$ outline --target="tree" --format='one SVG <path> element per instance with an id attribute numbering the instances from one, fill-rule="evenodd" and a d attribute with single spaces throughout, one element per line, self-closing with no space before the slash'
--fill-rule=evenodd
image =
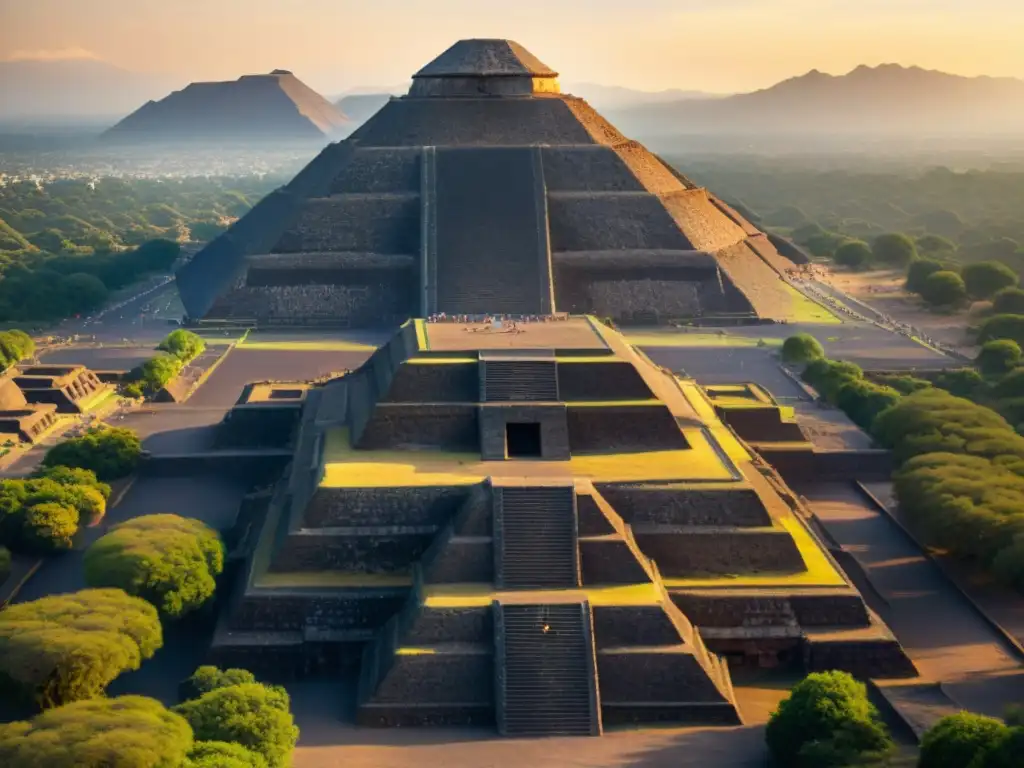
<path id="1" fill-rule="evenodd" d="M 882 234 L 875 239 L 872 247 L 874 259 L 878 262 L 895 266 L 906 266 L 917 258 L 917 250 L 914 241 L 902 233 Z"/>
<path id="2" fill-rule="evenodd" d="M 224 549 L 218 533 L 200 521 L 169 514 L 158 514 L 135 518 L 117 526 L 90 546 L 84 560 L 86 582 L 93 587 L 118 587 L 153 604 L 167 617 L 176 619 L 202 606 L 216 591 L 216 578 L 224 568 Z"/>
<path id="3" fill-rule="evenodd" d="M 827 402 L 835 404 L 840 390 L 845 384 L 863 378 L 863 371 L 853 363 L 834 361 L 826 359 L 817 359 L 808 364 L 802 375 L 803 379 L 817 389 L 819 393 Z"/>
<path id="4" fill-rule="evenodd" d="M 925 280 L 922 286 L 921 295 L 925 302 L 934 307 L 952 307 L 962 304 L 967 298 L 967 292 L 965 282 L 955 272 L 943 270 L 929 275 Z"/>
<path id="5" fill-rule="evenodd" d="M 997 738 L 993 744 L 986 750 L 978 761 L 980 765 L 976 767 L 973 763 L 969 768 L 1021 768 L 1021 757 L 1024 753 L 1024 727 L 1016 726 L 1005 730 L 1002 736 Z"/>
<path id="6" fill-rule="evenodd" d="M 26 334 L 18 329 L 9 331 L 0 332 L 0 370 L 4 370 L 34 355 L 35 347 L 33 340 Z"/>
<path id="7" fill-rule="evenodd" d="M 194 745 L 183 768 L 267 768 L 267 763 L 263 756 L 238 744 L 218 741 L 200 741 Z"/>
<path id="8" fill-rule="evenodd" d="M 96 489 L 105 499 L 109 499 L 111 492 L 111 486 L 99 481 L 92 470 L 75 467 L 71 467 L 60 465 L 41 467 L 32 473 L 34 478 L 50 480 L 60 485 L 65 486 L 83 485 Z"/>
<path id="9" fill-rule="evenodd" d="M 845 243 L 837 248 L 833 256 L 834 263 L 854 269 L 859 269 L 869 264 L 873 256 L 871 248 L 867 243 L 857 240 L 853 240 Z"/>
<path id="10" fill-rule="evenodd" d="M 70 439 L 51 448 L 45 456 L 42 463 L 45 468 L 59 465 L 87 469 L 93 471 L 99 479 L 105 481 L 117 479 L 129 475 L 135 470 L 142 453 L 141 441 L 131 430 L 119 428 L 99 427 L 90 430 L 82 436 Z"/>
<path id="11" fill-rule="evenodd" d="M 234 742 L 263 756 L 270 768 L 282 768 L 288 764 L 298 738 L 298 731 L 290 711 L 290 700 L 283 688 L 255 683 L 244 683 L 215 689 L 195 699 L 184 702 L 175 708 L 191 725 L 198 740 Z"/>
<path id="12" fill-rule="evenodd" d="M 20 721 L 0 726 L 0 763 L 7 768 L 34 768 L 41 765 L 50 768 L 107 768 L 114 766 L 129 768 L 177 768 L 189 765 L 185 758 L 194 747 L 191 729 L 182 716 L 168 710 L 156 700 L 139 696 L 123 696 L 116 698 L 80 701 L 43 712 L 30 721 Z M 231 763 L 198 763 L 203 768 L 228 767 Z M 239 763 L 243 766 L 258 768 L 256 763 Z"/>
<path id="13" fill-rule="evenodd" d="M 179 373 L 182 367 L 182 360 L 170 354 L 160 354 L 148 360 L 131 372 L 132 381 L 129 385 L 137 385 L 139 390 L 142 394 L 154 395 Z"/>
<path id="14" fill-rule="evenodd" d="M 151 657 L 162 644 L 162 630 L 156 609 L 148 603 L 116 589 L 87 589 L 76 593 L 52 596 L 10 606 L 0 613 L 0 675 L 44 709 L 72 702 L 101 696 L 109 684 L 123 672 L 138 669 L 142 661 Z"/>
<path id="15" fill-rule="evenodd" d="M 1007 314 L 993 316 L 985 320 L 979 328 L 978 341 L 982 343 L 997 339 L 1012 339 L 1020 344 L 1024 344 L 1024 315 L 1017 315 Z"/>
<path id="16" fill-rule="evenodd" d="M 6 547 L 0 546 L 0 584 L 5 582 L 10 573 L 11 567 L 11 553 Z"/>
<path id="17" fill-rule="evenodd" d="M 909 292 L 921 294 L 925 282 L 930 275 L 943 270 L 943 265 L 938 261 L 926 258 L 914 261 L 908 266 L 905 288 Z"/>
<path id="18" fill-rule="evenodd" d="M 206 346 L 205 340 L 193 332 L 183 329 L 177 329 L 169 334 L 159 345 L 158 349 L 169 353 L 179 360 L 186 363 L 193 359 L 204 351 Z"/>
<path id="19" fill-rule="evenodd" d="M 76 273 L 60 279 L 57 290 L 65 296 L 65 304 L 69 311 L 74 313 L 87 312 L 102 306 L 106 302 L 108 295 L 108 290 L 101 280 L 93 275 L 82 273 Z"/>
<path id="20" fill-rule="evenodd" d="M 927 234 L 916 239 L 915 243 L 919 252 L 928 254 L 951 253 L 957 251 L 957 245 L 951 240 L 940 235 L 931 234 Z"/>
<path id="21" fill-rule="evenodd" d="M 197 698 L 216 689 L 247 683 L 254 683 L 258 681 L 250 671 L 236 668 L 223 670 L 211 665 L 205 665 L 197 668 L 191 677 L 183 685 L 182 698 L 186 700 Z"/>
<path id="22" fill-rule="evenodd" d="M 861 756 L 884 752 L 892 748 L 892 741 L 878 712 L 868 699 L 865 686 L 843 672 L 813 673 L 796 685 L 788 697 L 780 702 L 778 710 L 771 715 L 766 730 L 766 739 L 769 749 L 778 765 L 796 768 L 818 768 L 822 763 L 816 758 L 824 753 L 851 761 Z"/>
<path id="23" fill-rule="evenodd" d="M 28 507 L 25 512 L 22 524 L 21 541 L 23 548 L 30 552 L 41 554 L 52 552 L 70 550 L 73 545 L 73 537 L 78 532 L 79 513 L 73 506 L 52 502 L 36 504 Z"/>
<path id="24" fill-rule="evenodd" d="M 983 373 L 987 375 L 997 375 L 1006 373 L 1020 364 L 1022 357 L 1022 350 L 1017 342 L 1007 339 L 988 341 L 982 347 L 976 359 L 976 363 Z"/>
<path id="25" fill-rule="evenodd" d="M 781 354 L 784 361 L 791 363 L 808 363 L 814 360 L 824 358 L 824 351 L 820 343 L 811 334 L 800 333 L 786 339 L 783 345 Z"/>
<path id="26" fill-rule="evenodd" d="M 993 306 L 993 312 L 996 314 L 1024 314 L 1024 291 L 1016 287 L 1008 287 L 998 291 L 992 298 Z"/>
<path id="27" fill-rule="evenodd" d="M 986 716 L 964 712 L 942 718 L 922 737 L 920 756 L 918 764 L 919 768 L 969 768 L 974 765 L 973 761 L 983 754 L 1005 736 L 1008 729 L 1003 722 Z"/>
<path id="28" fill-rule="evenodd" d="M 985 299 L 989 298 L 1002 289 L 1017 286 L 1019 279 L 1015 272 L 1005 265 L 994 261 L 985 261 L 966 265 L 961 271 L 961 275 L 970 296 L 976 299 Z"/>
<path id="29" fill-rule="evenodd" d="M 902 394 L 893 388 L 879 385 L 865 379 L 855 379 L 842 385 L 838 391 L 835 404 L 847 414 L 853 422 L 866 431 L 870 429 L 876 417 L 900 400 Z"/>

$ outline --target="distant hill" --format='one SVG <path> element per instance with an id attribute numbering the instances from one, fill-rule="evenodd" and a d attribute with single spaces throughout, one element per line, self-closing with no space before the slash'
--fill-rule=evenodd
<path id="1" fill-rule="evenodd" d="M 356 126 L 360 125 L 378 111 L 392 97 L 392 93 L 361 93 L 344 96 L 335 102 L 335 107 Z"/>
<path id="2" fill-rule="evenodd" d="M 235 81 L 194 83 L 156 102 L 150 101 L 102 135 L 105 140 L 144 142 L 214 140 L 235 141 L 273 139 L 313 139 L 337 137 L 348 130 L 349 122 L 333 105 L 286 70 L 276 70 L 268 75 L 246 75 Z"/>
<path id="3" fill-rule="evenodd" d="M 109 117 L 111 122 L 123 116 L 142 103 L 181 85 L 172 78 L 130 72 L 104 62 L 88 59 L 51 61 L 0 61 L 0 121 L 46 118 L 86 118 Z"/>
<path id="4" fill-rule="evenodd" d="M 563 83 L 561 87 L 562 91 L 585 99 L 599 111 L 628 108 L 646 105 L 667 103 L 697 99 L 708 100 L 722 98 L 722 96 L 701 91 L 692 91 L 677 89 L 671 89 L 659 91 L 645 91 L 619 86 L 610 86 L 586 82 L 579 83 Z"/>
<path id="5" fill-rule="evenodd" d="M 615 111 L 609 116 L 625 133 L 642 138 L 705 133 L 760 134 L 764 133 L 906 135 L 990 135 L 1024 131 L 1024 81 L 1011 78 L 964 77 L 918 68 L 888 64 L 875 67 L 860 66 L 845 75 L 835 76 L 815 70 L 760 91 L 717 99 L 680 99 L 668 103 L 640 105 Z"/>

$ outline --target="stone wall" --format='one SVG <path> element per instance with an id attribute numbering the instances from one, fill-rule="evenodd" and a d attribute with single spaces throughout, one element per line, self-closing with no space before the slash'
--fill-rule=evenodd
<path id="1" fill-rule="evenodd" d="M 445 526 L 475 486 L 439 487 L 418 486 L 408 487 L 318 488 L 303 514 L 302 524 L 304 528 L 359 526 Z"/>
<path id="2" fill-rule="evenodd" d="M 588 275 L 579 270 L 559 269 L 556 281 L 556 306 L 559 311 L 578 313 L 591 313 L 601 317 L 611 317 L 622 322 L 658 322 L 663 319 L 699 316 L 702 311 L 701 288 L 705 281 L 681 275 L 671 278 L 602 277 L 598 275 Z"/>
<path id="3" fill-rule="evenodd" d="M 284 447 L 289 444 L 299 420 L 301 409 L 299 405 L 277 405 L 235 406 L 218 426 L 215 441 L 216 447 Z"/>
<path id="4" fill-rule="evenodd" d="M 579 547 L 582 582 L 586 586 L 624 584 L 637 584 L 650 582 L 650 578 L 625 540 L 620 537 L 615 539 L 607 538 L 593 540 L 579 539 Z"/>
<path id="5" fill-rule="evenodd" d="M 423 580 L 425 584 L 441 584 L 494 583 L 494 552 L 491 537 L 452 537 L 436 543 L 436 550 L 432 548 L 421 561 Z"/>
<path id="6" fill-rule="evenodd" d="M 508 423 L 536 423 L 540 425 L 542 458 L 548 460 L 566 460 L 570 457 L 569 440 L 566 423 L 566 409 L 564 405 L 531 405 L 490 404 L 479 407 L 479 448 L 484 461 L 500 461 L 506 459 L 506 431 Z"/>
<path id="7" fill-rule="evenodd" d="M 271 594 L 249 593 L 243 595 L 230 616 L 230 629 L 240 631 L 267 631 L 280 632 L 301 630 L 308 626 L 336 629 L 378 629 L 400 609 L 407 599 L 408 589 L 389 589 L 367 590 L 340 590 L 333 594 Z"/>
<path id="8" fill-rule="evenodd" d="M 419 147 L 406 149 L 357 147 L 351 158 L 340 175 L 333 180 L 331 187 L 331 195 L 353 193 L 364 194 L 405 192 L 414 193 L 420 191 L 420 176 L 422 151 Z"/>
<path id="9" fill-rule="evenodd" d="M 644 653 L 631 648 L 630 652 L 601 651 L 597 655 L 598 674 L 602 701 L 619 702 L 674 703 L 679 701 L 717 703 L 724 702 L 724 698 L 710 679 L 707 673 L 697 660 L 689 654 L 652 652 Z"/>
<path id="10" fill-rule="evenodd" d="M 646 190 L 614 150 L 608 147 L 595 145 L 568 147 L 543 147 L 542 153 L 546 186 L 549 192 L 604 192 L 619 191 L 642 192 Z"/>
<path id="11" fill-rule="evenodd" d="M 696 250 L 680 230 L 657 196 L 631 193 L 607 193 L 590 195 L 575 193 L 549 193 L 548 204 L 552 252 L 662 249 L 667 250 Z"/>
<path id="12" fill-rule="evenodd" d="M 573 453 L 586 452 L 674 450 L 682 450 L 688 446 L 668 408 L 661 403 L 650 406 L 611 405 L 596 407 L 570 405 L 566 410 L 570 448 Z"/>
<path id="13" fill-rule="evenodd" d="M 680 634 L 660 604 L 644 606 L 593 606 L 594 641 L 598 649 L 619 647 L 642 646 L 677 645 L 681 642 Z"/>
<path id="14" fill-rule="evenodd" d="M 642 552 L 655 561 L 662 575 L 669 578 L 756 573 L 761 572 L 801 572 L 806 570 L 806 565 L 791 536 L 784 530 L 762 529 L 715 530 L 703 531 L 698 528 L 634 527 L 634 536 Z"/>
<path id="15" fill-rule="evenodd" d="M 895 465 L 890 451 L 880 450 L 842 451 L 799 451 L 775 450 L 768 446 L 758 452 L 783 478 L 789 484 L 802 481 L 872 481 L 889 480 Z"/>
<path id="16" fill-rule="evenodd" d="M 259 453 L 225 451 L 221 452 L 216 451 L 207 453 L 171 455 L 144 455 L 138 471 L 141 476 L 180 477 L 211 472 L 233 477 L 268 483 L 279 477 L 292 458 L 291 453 L 286 451 Z"/>
<path id="17" fill-rule="evenodd" d="M 270 564 L 270 570 L 274 572 L 303 572 L 337 570 L 346 572 L 388 574 L 397 572 L 408 573 L 430 545 L 437 531 L 427 528 L 418 529 L 382 528 L 368 529 L 318 529 L 289 534 L 279 546 Z"/>
<path id="18" fill-rule="evenodd" d="M 653 398 L 653 395 L 636 368 L 632 364 L 617 362 L 592 362 L 582 363 L 558 362 L 557 367 L 559 398 L 566 402 L 581 401 L 644 400 Z"/>
<path id="19" fill-rule="evenodd" d="M 479 431 L 476 405 L 398 405 L 378 404 L 356 443 L 358 449 L 369 450 L 391 449 L 411 446 L 439 448 L 448 451 L 476 451 L 479 447 Z"/>
<path id="20" fill-rule="evenodd" d="M 702 490 L 694 488 L 676 489 L 646 488 L 642 485 L 620 484 L 600 484 L 598 490 L 626 522 L 633 525 L 656 524 L 687 526 L 712 526 L 762 527 L 771 525 L 771 518 L 758 494 L 751 488 L 731 490 Z"/>
<path id="21" fill-rule="evenodd" d="M 848 588 L 798 592 L 772 591 L 758 591 L 735 592 L 670 590 L 670 598 L 692 622 L 702 628 L 777 627 L 796 625 L 808 627 L 866 627 L 869 621 L 867 610 L 859 594 Z"/>
<path id="22" fill-rule="evenodd" d="M 461 363 L 416 364 L 407 363 L 398 368 L 388 390 L 379 402 L 440 403 L 475 403 L 479 401 L 479 386 L 478 365 L 476 361 Z"/>
<path id="23" fill-rule="evenodd" d="M 420 205 L 418 192 L 404 195 L 343 195 L 305 200 L 296 220 L 271 249 L 273 253 L 332 252 L 360 252 L 386 254 L 417 254 L 420 247 Z"/>
<path id="24" fill-rule="evenodd" d="M 251 287 L 244 286 L 233 289 L 216 301 L 207 314 L 207 318 L 255 320 L 262 325 L 316 324 L 369 327 L 392 326 L 414 314 L 417 306 L 411 280 L 406 276 L 393 275 L 391 281 L 360 285 L 309 284 L 303 285 Z"/>

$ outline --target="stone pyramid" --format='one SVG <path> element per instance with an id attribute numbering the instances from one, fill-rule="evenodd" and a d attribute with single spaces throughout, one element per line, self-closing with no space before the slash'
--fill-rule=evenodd
<path id="1" fill-rule="evenodd" d="M 626 322 L 665 322 L 678 319 L 784 319 L 796 293 L 783 277 L 793 263 L 779 254 L 767 237 L 711 193 L 688 180 L 638 143 L 623 136 L 583 100 L 560 92 L 556 73 L 516 43 L 504 40 L 463 40 L 416 73 L 407 96 L 392 99 L 345 141 L 328 146 L 290 183 L 271 194 L 178 272 L 178 287 L 191 319 L 231 319 L 265 325 L 392 326 L 410 317 L 436 314 L 507 314 L 592 313 Z"/>

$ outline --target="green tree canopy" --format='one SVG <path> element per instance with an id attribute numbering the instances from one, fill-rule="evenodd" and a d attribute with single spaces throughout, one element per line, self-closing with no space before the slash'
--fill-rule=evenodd
<path id="1" fill-rule="evenodd" d="M 783 360 L 790 363 L 808 363 L 814 360 L 824 358 L 824 351 L 820 343 L 811 334 L 799 333 L 786 339 L 783 345 L 781 353 Z"/>
<path id="2" fill-rule="evenodd" d="M 843 244 L 836 249 L 833 258 L 836 264 L 848 267 L 852 269 L 860 269 L 866 266 L 871 262 L 873 255 L 871 247 L 865 242 L 857 240 L 852 240 Z"/>
<path id="3" fill-rule="evenodd" d="M 993 306 L 993 312 L 997 314 L 1024 314 L 1024 290 L 1016 287 L 1008 287 L 998 291 L 992 298 Z"/>
<path id="4" fill-rule="evenodd" d="M 976 299 L 988 299 L 1002 289 L 1016 286 L 1019 281 L 1017 274 L 1003 263 L 992 261 L 984 261 L 966 265 L 961 271 L 961 275 L 969 295 Z"/>
<path id="5" fill-rule="evenodd" d="M 961 277 L 954 272 L 943 270 L 931 274 L 924 281 L 921 291 L 922 298 L 930 305 L 936 307 L 952 307 L 962 304 L 967 298 L 967 288 Z"/>
<path id="6" fill-rule="evenodd" d="M 131 372 L 131 384 L 136 385 L 141 393 L 152 396 L 160 390 L 182 370 L 182 361 L 174 355 L 168 354 L 160 354 L 148 360 Z"/>
<path id="7" fill-rule="evenodd" d="M 128 429 L 102 427 L 91 429 L 82 436 L 70 439 L 51 448 L 44 457 L 42 464 L 46 467 L 61 465 L 92 470 L 100 480 L 107 481 L 130 475 L 135 469 L 142 453 L 141 442 L 135 433 Z"/>
<path id="8" fill-rule="evenodd" d="M 99 481 L 94 471 L 82 468 L 59 465 L 41 467 L 33 472 L 33 477 L 50 480 L 63 486 L 84 485 L 95 489 L 100 492 L 104 499 L 109 499 L 111 492 L 111 486 Z"/>
<path id="9" fill-rule="evenodd" d="M 823 754 L 845 758 L 850 762 L 828 764 L 847 765 L 858 757 L 885 752 L 892 748 L 892 741 L 878 712 L 868 699 L 865 686 L 843 672 L 813 673 L 796 685 L 769 720 L 766 730 L 766 742 L 777 764 L 789 768 L 816 768 L 823 764 L 818 757 Z"/>
<path id="10" fill-rule="evenodd" d="M 245 683 L 256 683 L 257 681 L 254 675 L 248 670 L 234 668 L 223 670 L 211 665 L 205 665 L 197 668 L 191 677 L 185 682 L 183 698 L 188 699 L 196 698 L 217 689 Z"/>
<path id="11" fill-rule="evenodd" d="M 73 594 L 57 595 L 10 606 L 0 613 L 0 674 L 43 709 L 101 696 L 109 684 L 123 672 L 138 669 L 142 661 L 151 657 L 162 644 L 162 630 L 156 609 L 148 603 L 116 589 L 87 589 Z"/>
<path id="12" fill-rule="evenodd" d="M 982 347 L 975 362 L 985 375 L 994 375 L 1005 374 L 1021 363 L 1022 353 L 1020 345 L 1012 340 L 1005 339 L 986 342 Z"/>
<path id="13" fill-rule="evenodd" d="M 155 514 L 132 519 L 117 526 L 90 546 L 84 560 L 86 582 L 92 587 L 118 587 L 153 604 L 167 617 L 175 619 L 197 609 L 213 596 L 216 586 L 216 578 L 224 568 L 224 549 L 218 533 L 200 521 L 171 514 Z"/>
<path id="14" fill-rule="evenodd" d="M 913 240 L 902 233 L 891 233 L 877 236 L 872 244 L 873 256 L 875 260 L 881 263 L 904 267 L 917 258 L 917 249 Z"/>
<path id="15" fill-rule="evenodd" d="M 255 683 L 243 683 L 215 689 L 195 699 L 184 702 L 174 709 L 191 724 L 196 739 L 204 741 L 223 741 L 236 743 L 263 756 L 270 768 L 283 768 L 288 765 L 298 737 L 298 731 L 290 711 L 290 700 L 283 688 Z"/>
<path id="16" fill-rule="evenodd" d="M 1009 729 L 1003 722 L 986 716 L 964 712 L 942 718 L 922 738 L 920 756 L 918 764 L 919 768 L 970 768 L 976 765 L 973 761 L 981 756 L 1005 736 Z"/>
<path id="17" fill-rule="evenodd" d="M 1011 339 L 1020 344 L 1024 344 L 1024 315 L 1001 314 L 992 316 L 984 321 L 979 328 L 978 341 L 984 343 L 990 340 L 1003 339 Z"/>
<path id="18" fill-rule="evenodd" d="M 908 267 L 905 285 L 906 290 L 910 292 L 920 294 L 922 291 L 925 282 L 929 276 L 944 269 L 943 265 L 939 261 L 932 259 L 924 258 L 912 262 Z"/>
<path id="19" fill-rule="evenodd" d="M 267 763 L 263 756 L 238 744 L 218 741 L 200 741 L 195 744 L 189 754 L 188 759 L 182 768 L 267 768 Z"/>
<path id="20" fill-rule="evenodd" d="M 29 552 L 41 554 L 70 550 L 73 545 L 73 537 L 77 533 L 80 517 L 77 509 L 71 505 L 54 502 L 44 502 L 28 506 L 25 510 L 22 523 L 21 542 L 24 549 Z"/>
<path id="21" fill-rule="evenodd" d="M 863 371 L 853 363 L 829 360 L 825 358 L 811 361 L 804 370 L 802 377 L 805 381 L 813 386 L 826 401 L 835 404 L 841 388 L 848 383 L 863 378 Z"/>
<path id="22" fill-rule="evenodd" d="M 124 696 L 74 702 L 43 712 L 31 720 L 0 725 L 0 763 L 7 768 L 108 768 L 115 766 L 126 768 L 179 768 L 189 765 L 185 758 L 194 747 L 191 729 L 182 716 L 168 710 L 156 700 L 139 696 Z M 195 768 L 235 768 L 231 763 L 199 763 Z M 260 768 L 258 763 L 238 763 L 245 768 Z"/>
<path id="23" fill-rule="evenodd" d="M 159 345 L 158 349 L 169 353 L 182 362 L 188 362 L 203 352 L 206 346 L 205 340 L 193 332 L 183 329 L 177 329 L 169 334 Z"/>
<path id="24" fill-rule="evenodd" d="M 948 238 L 934 234 L 929 234 L 917 238 L 915 242 L 919 252 L 929 254 L 952 253 L 957 250 L 957 244 Z"/>

